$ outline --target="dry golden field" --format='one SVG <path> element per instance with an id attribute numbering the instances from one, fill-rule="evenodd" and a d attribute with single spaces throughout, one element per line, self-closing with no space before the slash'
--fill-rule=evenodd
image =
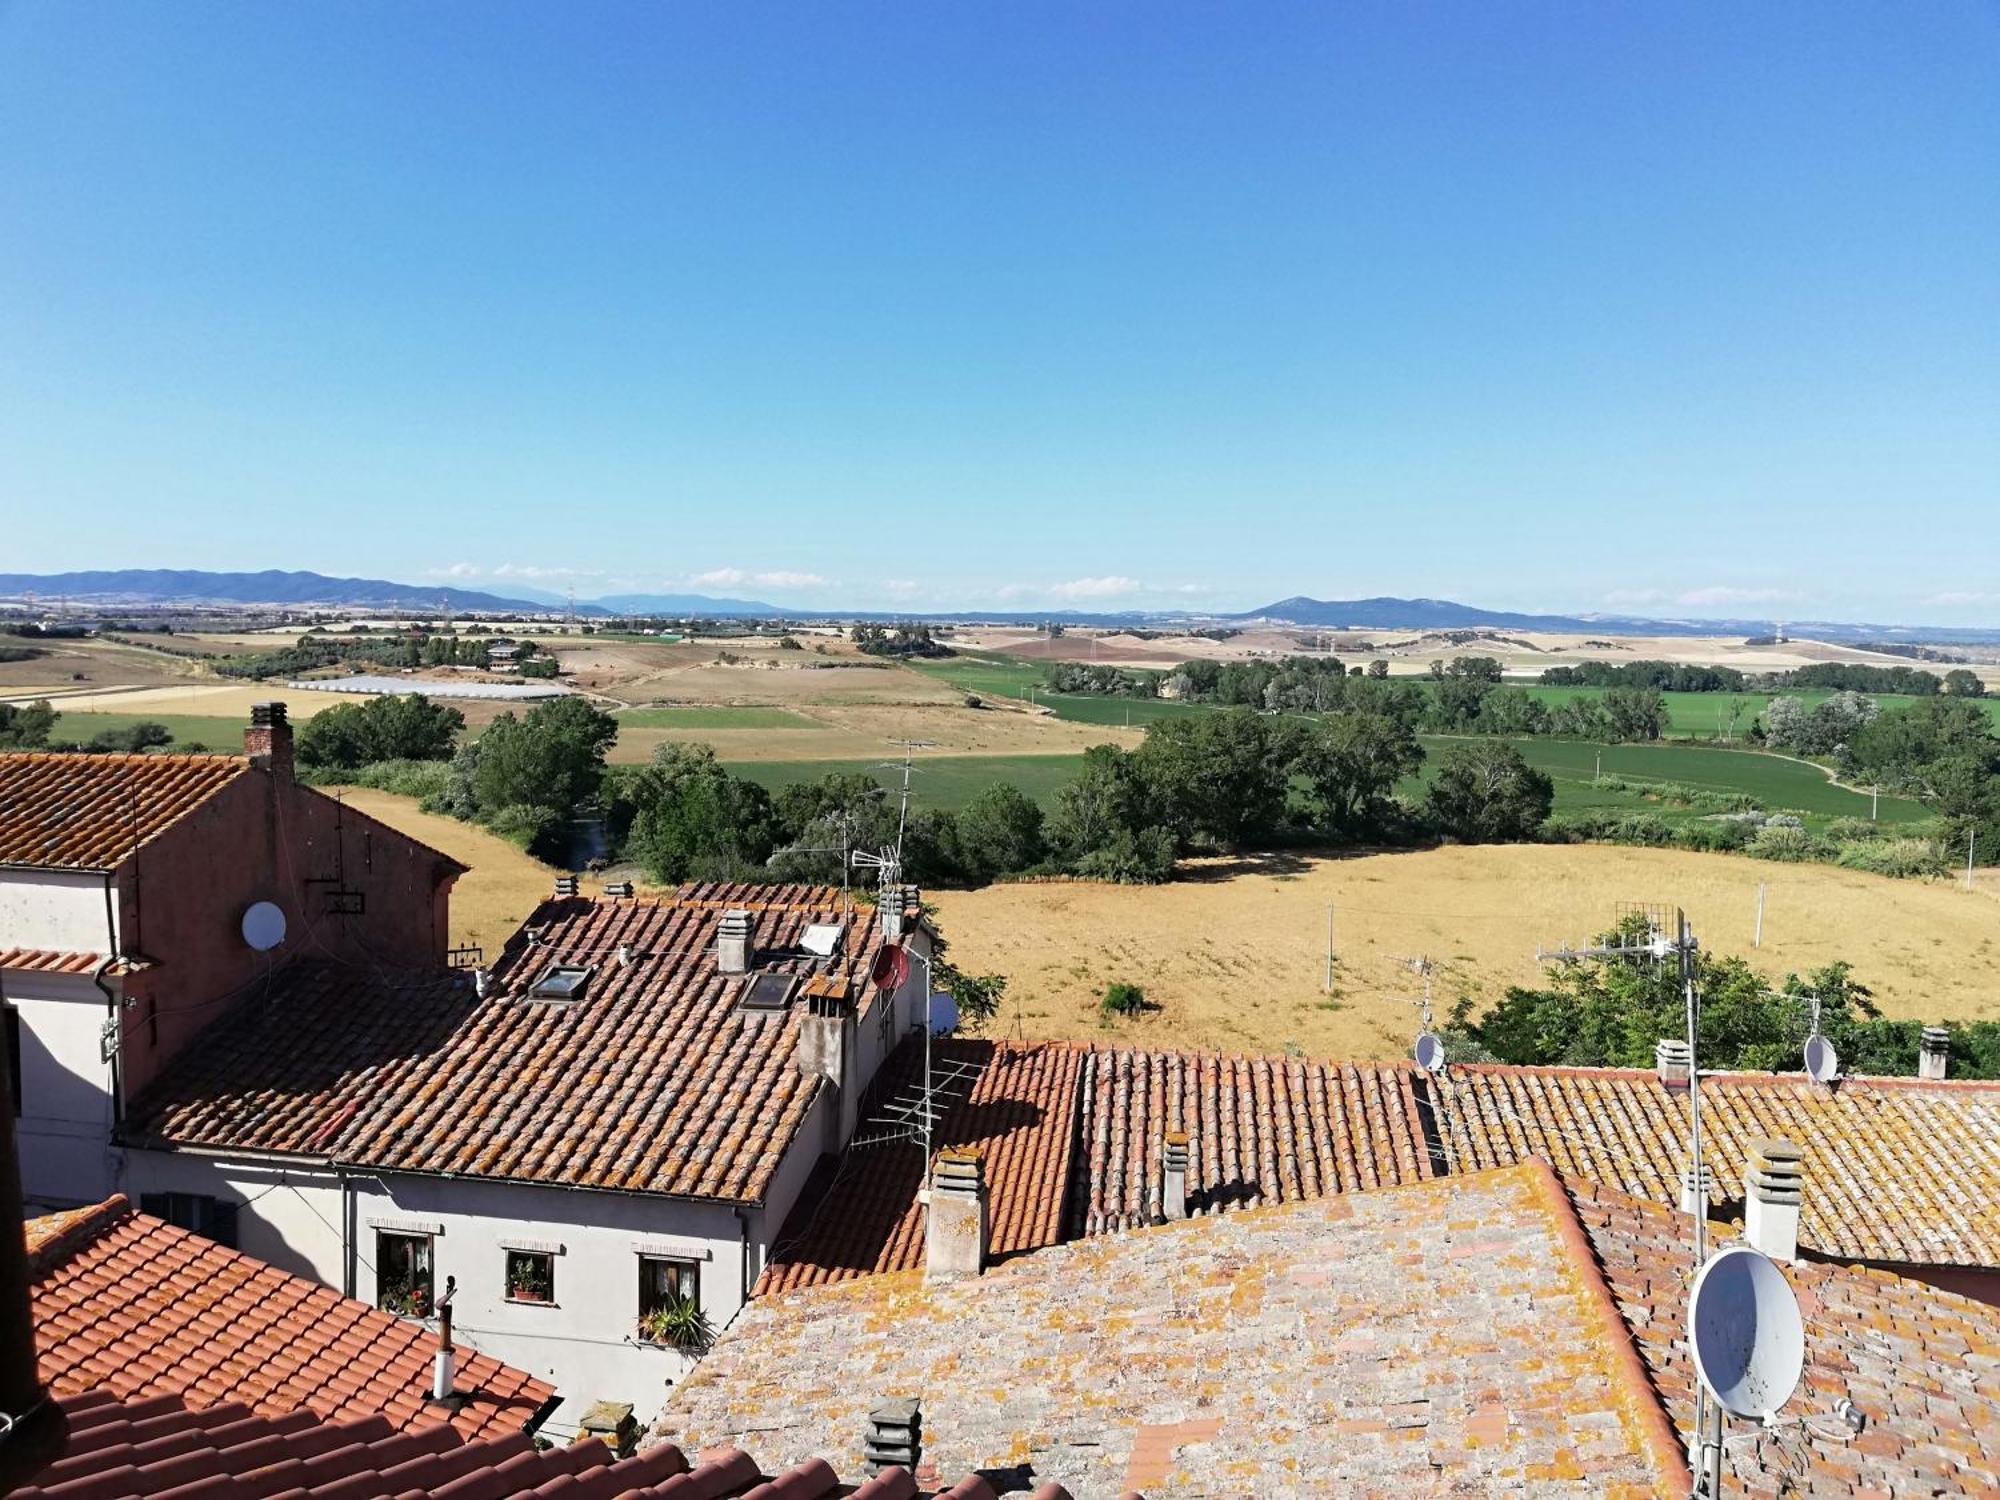
<path id="1" fill-rule="evenodd" d="M 1492 846 L 1321 859 L 1207 864 L 1193 878 L 1155 889 L 1062 883 L 1009 885 L 934 895 L 955 962 L 972 971 L 1005 973 L 1012 985 L 1000 1025 L 1019 1020 L 1027 1036 L 1127 1038 L 1150 1045 L 1277 1051 L 1294 1044 L 1314 1056 L 1405 1056 L 1418 1023 L 1420 983 L 1401 961 L 1421 955 L 1432 959 L 1440 1014 L 1462 993 L 1493 999 L 1508 985 L 1536 981 L 1536 946 L 1586 941 L 1609 924 L 1618 900 L 1682 904 L 1710 950 L 1742 954 L 1773 977 L 1847 958 L 1890 1015 L 1930 1020 L 2000 1016 L 2000 883 L 1969 893 L 1951 884 L 1899 881 L 1823 866 L 1782 865 L 1714 854 L 1601 846 Z M 1161 1009 L 1136 1020 L 1104 1023 L 1096 1007 L 1107 983 L 1137 983 Z M 1322 991 L 1328 903 L 1334 907 L 1335 988 Z M 1765 946 L 1752 949 L 1757 886 L 1767 885 Z"/>
<path id="2" fill-rule="evenodd" d="M 538 903 L 552 894 L 557 871 L 477 826 L 422 811 L 414 799 L 362 788 L 329 788 L 329 794 L 339 794 L 346 803 L 471 866 L 454 887 L 451 905 L 452 941 L 458 945 L 481 945 L 490 959 Z"/>
<path id="3" fill-rule="evenodd" d="M 792 710 L 803 723 L 795 727 L 769 729 L 642 724 L 623 727 L 608 759 L 616 763 L 642 763 L 650 759 L 656 746 L 665 741 L 697 741 L 711 746 L 726 761 L 814 761 L 882 759 L 898 753 L 895 743 L 906 738 L 930 742 L 923 757 L 981 755 L 1074 755 L 1101 742 L 1135 746 L 1143 738 L 1142 730 L 1059 721 L 1049 716 L 995 706 L 976 710 L 953 704 L 861 704 L 800 706 Z"/>

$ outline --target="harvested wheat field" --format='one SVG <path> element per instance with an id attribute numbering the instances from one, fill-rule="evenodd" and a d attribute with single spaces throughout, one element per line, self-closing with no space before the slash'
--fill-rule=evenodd
<path id="1" fill-rule="evenodd" d="M 736 728 L 691 714 L 689 728 L 671 724 L 672 710 L 650 711 L 643 720 L 623 725 L 609 758 L 623 764 L 649 761 L 656 747 L 664 741 L 696 741 L 710 745 L 725 761 L 870 761 L 899 756 L 898 740 L 926 741 L 920 756 L 1048 755 L 1074 756 L 1099 743 L 1137 746 L 1144 731 L 1058 720 L 1052 715 L 994 706 L 974 710 L 955 704 L 850 704 L 799 706 L 788 711 L 800 722 L 781 728 Z"/>
<path id="2" fill-rule="evenodd" d="M 558 872 L 484 829 L 449 817 L 424 812 L 414 799 L 369 789 L 348 787 L 326 789 L 352 806 L 472 867 L 454 886 L 451 902 L 451 935 L 454 945 L 481 945 L 490 959 L 539 902 L 551 895 Z"/>
<path id="3" fill-rule="evenodd" d="M 1537 980 L 1536 947 L 1587 941 L 1611 924 L 1616 901 L 1681 904 L 1710 950 L 1742 954 L 1774 978 L 1846 958 L 1890 1015 L 1933 1020 L 2000 1016 L 2000 887 L 1899 881 L 1823 866 L 1783 865 L 1713 854 L 1600 846 L 1514 845 L 1326 858 L 1196 862 L 1192 879 L 1152 888 L 1066 883 L 1016 884 L 934 895 L 954 962 L 973 972 L 1003 972 L 1012 982 L 996 1031 L 1018 1021 L 1027 1036 L 1124 1039 L 1148 1045 L 1278 1051 L 1294 1045 L 1315 1056 L 1405 1056 L 1418 1025 L 1421 983 L 1401 961 L 1421 954 L 1432 959 L 1440 1015 L 1462 994 L 1493 999 L 1507 986 Z M 1112 982 L 1136 983 L 1159 1009 L 1133 1020 L 1103 1021 L 1097 1003 Z M 1335 981 L 1331 996 L 1323 988 L 1328 903 L 1334 905 Z M 1752 949 L 1759 882 L 1767 886 L 1764 948 Z"/>

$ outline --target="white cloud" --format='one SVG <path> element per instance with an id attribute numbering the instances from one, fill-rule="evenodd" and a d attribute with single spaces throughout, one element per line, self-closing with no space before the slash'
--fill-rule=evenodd
<path id="1" fill-rule="evenodd" d="M 1964 590 L 1951 590 L 1930 595 L 1921 601 L 1923 605 L 1950 608 L 1994 604 L 2000 604 L 2000 593 L 1986 591 Z"/>
<path id="2" fill-rule="evenodd" d="M 447 566 L 426 568 L 426 576 L 445 578 L 467 578 L 479 576 L 483 570 L 470 563 L 460 562 Z"/>
<path id="3" fill-rule="evenodd" d="M 726 566 L 699 574 L 688 580 L 695 587 L 738 587 L 746 585 L 776 589 L 805 589 L 828 586 L 829 580 L 815 573 L 789 570 L 753 571 Z"/>
<path id="4" fill-rule="evenodd" d="M 890 597 L 907 598 L 922 592 L 922 586 L 917 580 L 903 579 L 889 579 L 881 581 L 881 587 Z"/>
<path id="5" fill-rule="evenodd" d="M 1095 577 L 1085 577 L 1051 585 L 1044 592 L 1053 597 L 1065 599 L 1097 599 L 1123 596 L 1141 591 L 1144 586 L 1138 579 L 1117 575 Z"/>

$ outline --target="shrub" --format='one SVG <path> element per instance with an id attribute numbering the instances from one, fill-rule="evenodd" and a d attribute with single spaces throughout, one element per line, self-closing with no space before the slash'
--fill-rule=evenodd
<path id="1" fill-rule="evenodd" d="M 1948 863 L 1943 847 L 1934 840 L 1914 837 L 1886 838 L 1873 837 L 1835 844 L 1834 862 L 1843 867 L 1884 875 L 1908 878 L 1943 874 Z"/>
<path id="2" fill-rule="evenodd" d="M 1641 813 L 1621 818 L 1614 827 L 1611 836 L 1616 842 L 1647 847 L 1663 847 L 1674 841 L 1674 830 L 1666 821 L 1654 815 Z"/>
<path id="3" fill-rule="evenodd" d="M 1108 986 L 1100 1003 L 1100 1011 L 1107 1016 L 1127 1017 L 1137 1015 L 1149 1008 L 1141 987 L 1129 983 L 1119 982 Z"/>
<path id="4" fill-rule="evenodd" d="M 1748 845 L 1754 835 L 1754 828 L 1740 821 L 1703 819 L 1685 825 L 1677 832 L 1676 841 L 1684 847 L 1707 852 L 1729 852 L 1740 851 Z"/>
<path id="5" fill-rule="evenodd" d="M 1755 858 L 1789 862 L 1809 861 L 1821 857 L 1825 847 L 1801 827 L 1782 823 L 1774 819 L 1758 830 L 1745 851 Z"/>
<path id="6" fill-rule="evenodd" d="M 525 803 L 514 803 L 496 810 L 485 821 L 492 832 L 525 850 L 531 849 L 552 834 L 563 821 L 563 815 L 551 807 Z"/>

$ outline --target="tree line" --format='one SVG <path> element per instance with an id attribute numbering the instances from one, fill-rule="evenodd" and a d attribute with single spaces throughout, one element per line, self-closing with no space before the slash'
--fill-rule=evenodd
<path id="1" fill-rule="evenodd" d="M 1755 674 L 1728 667 L 1691 665 L 1654 660 L 1637 660 L 1629 662 L 1591 662 L 1547 668 L 1541 675 L 1541 683 L 1552 686 L 1621 687 L 1697 693 L 1780 692 L 1793 689 L 1847 691 L 1883 695 L 1984 697 L 1985 684 L 1974 672 L 1961 668 L 1939 675 L 1920 668 L 1858 664 L 1822 663 L 1785 671 Z"/>

